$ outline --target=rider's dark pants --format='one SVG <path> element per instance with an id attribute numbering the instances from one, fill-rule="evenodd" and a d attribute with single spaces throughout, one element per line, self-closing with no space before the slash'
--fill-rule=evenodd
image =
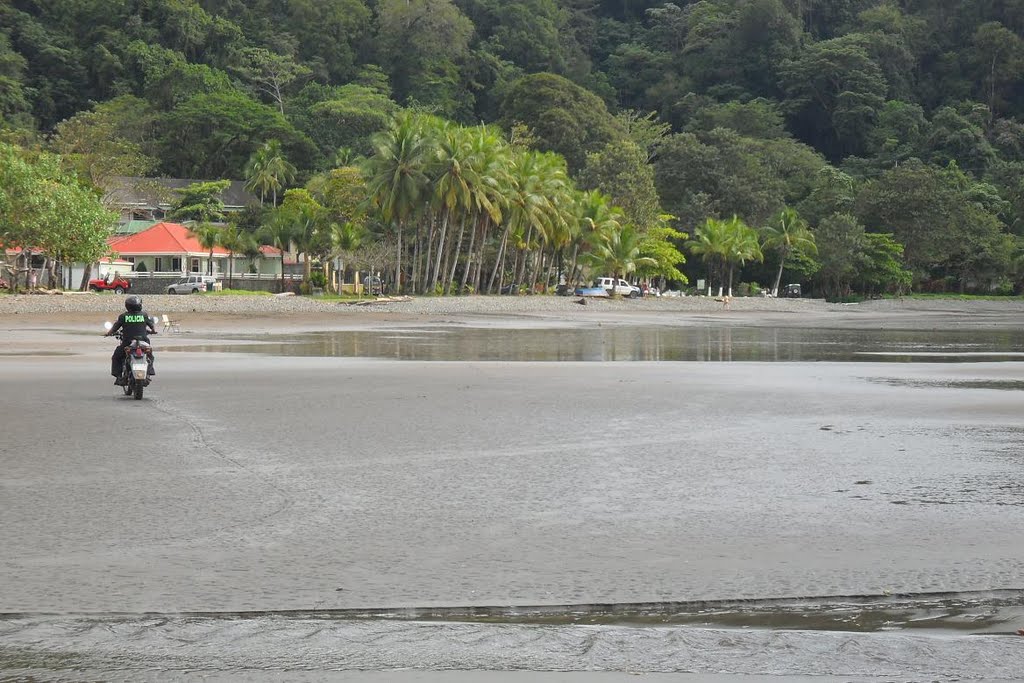
<path id="1" fill-rule="evenodd" d="M 126 344 L 131 344 L 131 339 L 128 342 L 119 344 L 115 349 L 111 359 L 111 375 L 115 377 L 121 377 L 123 365 L 126 355 L 125 348 Z M 148 375 L 155 375 L 154 364 L 154 356 L 150 354 L 148 360 Z"/>

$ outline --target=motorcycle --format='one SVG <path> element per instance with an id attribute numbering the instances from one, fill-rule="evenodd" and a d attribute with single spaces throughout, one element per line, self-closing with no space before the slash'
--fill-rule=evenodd
<path id="1" fill-rule="evenodd" d="M 147 342 L 139 340 L 134 340 L 125 347 L 125 354 L 121 377 L 124 381 L 122 388 L 125 396 L 133 396 L 135 400 L 142 400 L 144 393 L 144 388 L 150 385 L 149 371 L 153 356 L 152 345 Z M 108 321 L 104 323 L 104 327 L 109 331 L 114 325 Z M 122 340 L 122 334 L 119 332 L 114 335 L 118 340 Z"/>

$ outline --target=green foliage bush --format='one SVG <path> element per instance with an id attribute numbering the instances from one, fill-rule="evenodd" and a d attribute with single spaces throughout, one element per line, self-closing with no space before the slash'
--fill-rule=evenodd
<path id="1" fill-rule="evenodd" d="M 314 270 L 310 273 L 309 282 L 309 286 L 323 289 L 326 285 L 326 276 L 322 270 Z"/>

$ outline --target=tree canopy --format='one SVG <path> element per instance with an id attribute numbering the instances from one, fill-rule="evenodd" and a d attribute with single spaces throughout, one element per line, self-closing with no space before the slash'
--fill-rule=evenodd
<path id="1" fill-rule="evenodd" d="M 541 180 L 521 176 L 527 168 L 551 170 L 547 152 L 564 158 L 565 183 L 609 199 L 614 223 L 635 228 L 640 244 L 649 229 L 671 228 L 694 236 L 714 221 L 739 220 L 759 232 L 788 206 L 796 211 L 824 252 L 804 255 L 822 265 L 812 284 L 832 290 L 881 287 L 848 275 L 835 249 L 847 249 L 851 265 L 868 252 L 912 273 L 912 287 L 980 291 L 1018 290 L 1024 199 L 1024 15 L 1019 2 L 894 2 L 890 0 L 702 0 L 695 2 L 580 0 L 147 0 L 143 2 L 10 0 L 0 4 L 0 140 L 18 144 L 20 156 L 57 152 L 63 178 L 99 191 L 111 174 L 247 180 L 270 202 L 339 168 L 359 169 L 368 243 L 386 242 L 397 260 L 405 229 L 435 210 L 443 232 L 418 245 L 431 253 L 430 278 L 449 289 L 451 277 L 547 246 L 566 259 L 586 242 L 573 232 L 583 218 L 527 211 L 487 183 L 519 177 L 518 192 L 531 196 Z M 444 134 L 402 138 L 403 150 L 382 142 L 405 117 L 437 116 L 478 143 L 428 144 L 429 155 L 406 159 L 424 139 L 443 140 Z M 429 186 L 438 153 L 448 160 L 447 198 L 439 201 Z M 491 168 L 472 183 L 450 169 L 483 154 Z M 779 253 L 768 247 L 764 273 L 748 260 L 744 275 L 776 279 Z M 270 142 L 284 174 L 254 168 Z M 400 179 L 385 193 L 387 163 L 406 163 Z M 518 277 L 539 264 L 524 258 L 504 265 Z M 704 258 L 681 265 L 683 277 L 700 273 Z M 479 223 L 486 212 L 497 229 L 496 243 Z M 670 227 L 658 222 L 664 210 L 675 216 Z M 473 270 L 466 284 L 490 279 Z M 461 199 L 449 194 L 464 181 Z"/>

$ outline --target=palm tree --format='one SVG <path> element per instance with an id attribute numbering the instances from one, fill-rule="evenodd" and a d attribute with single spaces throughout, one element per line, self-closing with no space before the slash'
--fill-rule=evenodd
<path id="1" fill-rule="evenodd" d="M 210 223 L 201 222 L 189 230 L 189 236 L 197 238 L 201 247 L 209 250 L 207 269 L 207 274 L 212 276 L 213 272 L 213 254 L 214 250 L 217 246 L 221 246 L 221 228 Z"/>
<path id="2" fill-rule="evenodd" d="M 275 206 L 278 192 L 295 179 L 296 168 L 284 157 L 280 141 L 272 138 L 252 154 L 246 168 L 247 177 L 246 188 L 251 192 L 259 191 L 262 206 L 268 191 L 272 196 L 272 202 Z"/>
<path id="3" fill-rule="evenodd" d="M 511 164 L 511 149 L 502 136 L 490 128 L 480 125 L 471 140 L 471 149 L 466 175 L 469 183 L 470 197 L 468 218 L 472 227 L 459 291 L 465 291 L 472 269 L 476 272 L 474 287 L 479 291 L 483 265 L 484 246 L 487 241 L 488 229 L 502 223 L 510 192 L 511 178 L 509 171 Z M 460 250 L 466 221 L 466 216 L 461 222 L 456 254 Z M 449 282 L 454 280 L 457 258 L 452 261 Z"/>
<path id="4" fill-rule="evenodd" d="M 505 251 L 511 234 L 522 248 L 520 273 L 524 272 L 527 253 L 533 244 L 535 233 L 540 240 L 549 233 L 560 217 L 556 207 L 557 197 L 561 197 L 568 186 L 569 181 L 564 159 L 559 155 L 549 152 L 525 151 L 515 157 L 510 171 L 511 179 L 505 232 L 500 243 L 488 290 L 492 290 L 497 274 L 503 267 Z"/>
<path id="5" fill-rule="evenodd" d="M 281 206 L 274 210 L 277 221 L 290 225 L 290 241 L 295 246 L 296 254 L 303 254 L 304 281 L 308 282 L 310 277 L 312 257 L 326 252 L 329 238 L 323 231 L 327 215 L 326 210 L 314 199 L 309 191 L 304 189 L 288 189 Z"/>
<path id="6" fill-rule="evenodd" d="M 244 233 L 240 232 L 238 228 L 235 224 L 230 224 L 221 230 L 219 242 L 222 247 L 228 250 L 229 254 L 228 259 L 228 287 L 233 288 L 233 267 L 236 252 L 240 251 L 244 248 L 243 243 Z"/>
<path id="7" fill-rule="evenodd" d="M 616 229 L 608 222 L 606 229 L 593 235 L 592 249 L 587 259 L 617 280 L 633 272 L 641 265 L 656 265 L 656 261 L 652 258 L 640 256 L 640 233 L 633 224 L 626 224 Z M 617 291 L 613 286 L 613 296 L 618 296 Z"/>
<path id="8" fill-rule="evenodd" d="M 279 249 L 281 253 L 281 281 L 280 286 L 282 294 L 285 290 L 285 276 L 284 261 L 285 253 L 290 247 L 293 235 L 293 227 L 292 223 L 279 214 L 273 216 L 260 232 L 259 239 L 265 244 Z"/>
<path id="9" fill-rule="evenodd" d="M 686 242 L 687 248 L 694 254 L 700 256 L 708 270 L 709 282 L 709 290 L 716 278 L 719 286 L 718 296 L 722 295 L 724 284 L 724 273 L 729 251 L 729 230 L 726 222 L 713 218 L 708 218 L 703 225 L 696 227 L 693 231 L 693 238 Z"/>
<path id="10" fill-rule="evenodd" d="M 762 229 L 764 246 L 775 251 L 779 256 L 779 265 L 776 277 L 771 291 L 773 296 L 777 296 L 786 259 L 795 252 L 804 252 L 817 254 L 817 249 L 813 234 L 809 229 L 807 224 L 794 209 L 787 207 L 774 216 L 768 225 Z"/>
<path id="11" fill-rule="evenodd" d="M 732 297 L 732 288 L 734 269 L 738 263 L 741 267 L 749 260 L 763 261 L 763 255 L 757 231 L 745 223 L 735 215 L 724 223 L 728 234 L 727 243 L 726 261 L 729 267 L 728 288 L 728 295 Z"/>
<path id="12" fill-rule="evenodd" d="M 590 263 L 589 254 L 592 250 L 592 245 L 600 244 L 603 235 L 620 230 L 625 219 L 620 209 L 612 205 L 611 198 L 597 190 L 577 193 L 574 202 L 578 227 L 572 242 L 573 254 L 570 269 L 570 285 L 575 281 L 578 260 L 580 256 L 580 250 L 583 250 L 584 262 Z"/>
<path id="13" fill-rule="evenodd" d="M 456 212 L 465 212 L 471 204 L 472 194 L 470 187 L 472 170 L 469 158 L 472 153 L 470 138 L 465 129 L 450 126 L 441 130 L 440 140 L 436 148 L 436 164 L 437 174 L 434 183 L 434 201 L 442 210 L 442 226 L 440 231 L 435 259 L 432 270 L 428 262 L 427 291 L 434 291 L 440 279 L 443 254 L 446 250 L 446 240 L 449 223 Z M 466 177 L 469 170 L 471 177 Z"/>
<path id="14" fill-rule="evenodd" d="M 262 246 L 259 240 L 255 234 L 248 232 L 240 232 L 238 237 L 239 241 L 237 251 L 242 254 L 249 262 L 250 268 L 255 268 L 257 275 L 259 274 L 259 268 L 257 264 L 257 260 L 262 254 Z"/>
<path id="15" fill-rule="evenodd" d="M 330 227 L 330 233 L 332 249 L 332 258 L 338 258 L 350 254 L 358 249 L 366 237 L 366 231 L 363 226 L 352 221 L 347 221 L 343 223 L 333 223 Z M 341 277 L 339 284 L 344 284 L 345 265 L 343 262 L 340 269 Z"/>
<path id="16" fill-rule="evenodd" d="M 402 234 L 406 223 L 423 202 L 428 193 L 429 179 L 426 173 L 430 151 L 430 141 L 423 135 L 420 123 L 412 113 L 406 113 L 399 116 L 387 132 L 375 135 L 372 139 L 375 154 L 367 161 L 368 187 L 371 198 L 380 209 L 384 222 L 395 227 L 397 241 L 396 252 L 395 283 L 396 291 L 402 292 Z"/>

